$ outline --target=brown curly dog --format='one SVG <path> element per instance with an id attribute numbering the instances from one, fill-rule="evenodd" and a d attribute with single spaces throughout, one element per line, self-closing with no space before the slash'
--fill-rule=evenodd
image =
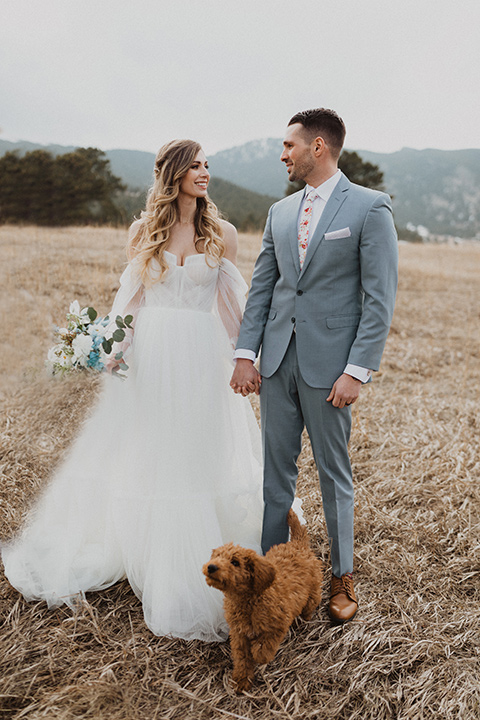
<path id="1" fill-rule="evenodd" d="M 300 615 L 307 620 L 311 618 L 321 599 L 322 563 L 314 555 L 310 547 L 306 528 L 301 525 L 294 511 L 290 510 L 287 517 L 292 536 L 288 543 L 273 546 L 263 558 L 253 551 L 230 543 L 213 551 L 210 561 L 202 567 L 207 583 L 223 592 L 225 616 L 230 628 L 230 640 L 233 662 L 233 678 L 238 693 L 249 689 L 253 678 L 255 665 L 267 663 L 273 659 L 293 620 Z"/>

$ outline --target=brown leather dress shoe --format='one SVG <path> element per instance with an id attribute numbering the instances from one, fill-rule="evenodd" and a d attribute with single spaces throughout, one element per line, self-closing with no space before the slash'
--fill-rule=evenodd
<path id="1" fill-rule="evenodd" d="M 329 606 L 329 613 L 332 620 L 335 624 L 341 624 L 353 618 L 357 611 L 358 607 L 358 602 L 356 598 L 353 586 L 353 578 L 349 573 L 339 578 L 332 574 L 331 587 L 331 592 Z"/>

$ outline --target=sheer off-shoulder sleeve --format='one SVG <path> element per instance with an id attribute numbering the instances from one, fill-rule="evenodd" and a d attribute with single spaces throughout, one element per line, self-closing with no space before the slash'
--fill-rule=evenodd
<path id="1" fill-rule="evenodd" d="M 106 329 L 106 336 L 110 338 L 117 326 L 115 321 L 117 316 L 121 316 L 123 318 L 127 315 L 133 315 L 132 328 L 134 328 L 138 313 L 144 303 L 144 286 L 141 280 L 138 270 L 138 264 L 134 258 L 128 265 L 124 271 L 120 279 L 120 286 L 114 299 L 112 310 L 108 313 L 110 321 Z M 119 343 L 115 343 L 107 367 L 115 364 L 112 360 L 116 353 L 121 351 L 125 354 L 133 339 L 133 329 L 125 328 L 125 339 Z"/>
<path id="2" fill-rule="evenodd" d="M 221 262 L 219 269 L 215 308 L 215 312 L 221 320 L 225 328 L 233 348 L 235 347 L 238 336 L 246 299 L 246 294 L 248 290 L 248 286 L 236 266 L 230 261 L 224 258 Z"/>

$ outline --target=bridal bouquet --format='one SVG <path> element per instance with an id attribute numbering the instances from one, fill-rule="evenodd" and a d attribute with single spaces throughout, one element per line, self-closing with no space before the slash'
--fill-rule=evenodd
<path id="1" fill-rule="evenodd" d="M 74 370 L 89 369 L 99 372 L 104 370 L 107 357 L 112 351 L 114 343 L 122 341 L 125 337 L 125 328 L 131 328 L 132 315 L 128 315 L 122 318 L 118 315 L 115 321 L 116 328 L 110 338 L 106 337 L 106 327 L 110 322 L 109 316 L 100 319 L 96 310 L 92 306 L 81 309 L 79 303 L 75 300 L 70 304 L 69 311 L 66 315 L 67 326 L 62 328 L 56 327 L 54 333 L 56 343 L 48 352 L 46 364 L 52 375 L 64 375 Z M 123 360 L 123 352 L 119 352 L 114 356 L 119 363 L 119 370 L 126 371 L 128 367 Z M 117 372 L 120 377 L 126 377 Z"/>

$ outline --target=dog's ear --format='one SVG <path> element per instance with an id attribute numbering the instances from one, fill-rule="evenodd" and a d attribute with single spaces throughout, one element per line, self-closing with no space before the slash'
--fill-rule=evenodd
<path id="1" fill-rule="evenodd" d="M 253 585 L 255 593 L 260 594 L 270 586 L 274 581 L 276 572 L 274 566 L 269 561 L 262 557 L 258 556 L 248 562 L 251 563 L 250 571 L 252 575 Z"/>

